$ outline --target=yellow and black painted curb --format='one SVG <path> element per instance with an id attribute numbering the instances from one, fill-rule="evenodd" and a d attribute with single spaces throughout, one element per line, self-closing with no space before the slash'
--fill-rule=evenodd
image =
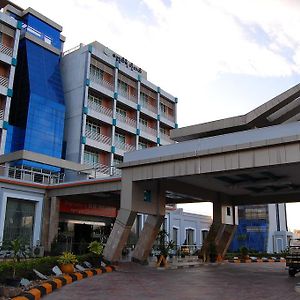
<path id="1" fill-rule="evenodd" d="M 94 269 L 84 270 L 86 271 L 77 272 L 70 274 L 65 274 L 61 276 L 55 277 L 53 279 L 46 281 L 41 284 L 34 287 L 27 291 L 21 293 L 19 296 L 12 298 L 12 300 L 38 300 L 45 295 L 51 293 L 55 290 L 58 289 L 67 284 L 84 279 L 85 278 L 108 272 L 111 272 L 115 270 L 115 266 L 105 266 L 107 267 L 102 267 Z"/>
<path id="2" fill-rule="evenodd" d="M 226 260 L 230 263 L 266 263 L 271 262 L 271 263 L 275 262 L 274 263 L 280 262 L 284 262 L 286 261 L 282 259 L 279 261 L 276 260 L 276 261 L 272 259 L 265 260 L 259 259 L 255 260 L 247 259 L 246 260 L 234 259 L 235 260 L 231 259 L 233 260 Z"/>

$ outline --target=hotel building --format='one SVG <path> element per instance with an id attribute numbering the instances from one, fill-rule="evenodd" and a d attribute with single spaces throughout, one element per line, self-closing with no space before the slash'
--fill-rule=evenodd
<path id="1" fill-rule="evenodd" d="M 169 131 L 177 126 L 177 99 L 156 85 L 148 81 L 146 72 L 123 57 L 98 42 L 94 42 L 88 45 L 82 45 L 65 53 L 62 59 L 61 66 L 66 107 L 65 134 L 65 159 L 86 165 L 95 170 L 92 176 L 118 175 L 120 171 L 115 167 L 122 161 L 125 152 L 172 143 L 169 137 Z"/>

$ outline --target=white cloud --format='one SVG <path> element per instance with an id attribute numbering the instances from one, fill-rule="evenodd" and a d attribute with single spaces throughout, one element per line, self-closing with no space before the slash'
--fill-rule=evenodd
<path id="1" fill-rule="evenodd" d="M 81 42 L 86 43 L 97 40 L 106 45 L 148 71 L 148 78 L 179 98 L 179 123 L 184 125 L 231 115 L 236 111 L 219 111 L 207 101 L 207 85 L 217 78 L 221 74 L 243 74 L 263 77 L 268 76 L 290 76 L 299 71 L 299 63 L 300 41 L 298 31 L 300 19 L 297 13 L 298 2 L 269 0 L 261 1 L 257 0 L 251 1 L 229 0 L 225 1 L 207 0 L 172 0 L 170 6 L 166 6 L 161 0 L 141 0 L 141 4 L 146 5 L 153 15 L 146 18 L 138 16 L 134 17 L 118 5 L 118 1 L 91 0 L 87 1 L 69 0 L 64 1 L 52 0 L 51 4 L 36 0 L 28 0 L 26 3 L 64 26 L 64 33 L 67 37 L 66 48 L 73 47 Z M 270 39 L 270 44 L 262 44 L 249 36 L 246 29 L 251 30 L 251 26 L 258 26 Z M 281 53 L 282 47 L 287 47 L 295 53 L 289 60 Z M 201 111 L 190 111 L 191 106 L 198 106 L 202 104 Z M 24 1 L 16 0 L 16 3 L 22 6 Z M 183 117 L 189 113 L 189 120 Z M 150 17 L 154 18 L 153 22 L 149 22 Z"/>
<path id="2" fill-rule="evenodd" d="M 161 0 L 139 0 L 151 10 L 152 15 L 129 13 L 118 5 L 118 0 L 63 0 L 42 1 L 36 0 L 13 0 L 19 5 L 25 8 L 29 5 L 63 26 L 63 34 L 67 36 L 66 49 L 73 47 L 81 42 L 86 43 L 97 40 L 135 63 L 147 71 L 148 79 L 179 98 L 178 117 L 180 126 L 212 120 L 223 117 L 246 113 L 250 108 L 254 108 L 250 102 L 243 102 L 242 98 L 223 101 L 223 91 L 219 90 L 219 99 L 209 99 L 208 86 L 222 74 L 236 74 L 263 77 L 289 76 L 300 73 L 300 16 L 299 12 L 300 2 L 293 0 L 225 0 L 172 0 L 170 6 L 165 6 Z M 290 57 L 285 57 L 286 49 L 290 53 Z M 261 31 L 257 37 L 257 27 Z"/>

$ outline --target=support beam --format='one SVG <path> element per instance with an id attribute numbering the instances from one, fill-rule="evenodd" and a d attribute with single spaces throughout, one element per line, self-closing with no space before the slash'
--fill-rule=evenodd
<path id="1" fill-rule="evenodd" d="M 59 219 L 59 198 L 57 197 L 51 197 L 50 200 L 50 210 L 49 217 L 48 238 L 48 242 L 46 246 L 45 244 L 45 250 L 50 251 L 51 251 L 51 245 L 58 233 Z"/>
<path id="2" fill-rule="evenodd" d="M 119 212 L 112 231 L 107 242 L 106 246 L 104 250 L 104 257 L 111 261 L 116 261 L 121 258 L 122 250 L 126 244 L 130 232 L 135 219 L 137 213 L 135 211 L 131 211 L 123 208 L 121 208 Z"/>
<path id="3" fill-rule="evenodd" d="M 142 231 L 140 235 L 139 239 L 133 253 L 132 258 L 133 261 L 138 262 L 143 264 L 147 263 L 147 259 L 150 253 L 153 244 L 155 240 L 160 229 L 161 224 L 164 220 L 164 216 L 162 215 L 155 216 L 153 215 L 148 215 Z"/>

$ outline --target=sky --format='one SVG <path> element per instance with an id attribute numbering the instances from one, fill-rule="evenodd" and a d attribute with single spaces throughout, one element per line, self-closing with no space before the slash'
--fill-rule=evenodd
<path id="1" fill-rule="evenodd" d="M 31 0 L 14 0 L 15 3 L 24 8 L 31 7 L 63 26 L 63 33 L 66 37 L 65 50 L 75 47 L 80 43 L 86 44 L 96 40 L 122 55 L 148 72 L 148 79 L 179 99 L 178 108 L 178 122 L 180 127 L 247 113 L 251 110 L 291 87 L 299 83 L 300 63 L 300 1 L 296 0 L 176 0 L 53 0 L 49 1 Z M 290 229 L 300 228 L 300 218 L 296 218 L 300 204 L 288 204 L 288 224 Z M 211 204 L 185 206 L 185 210 L 208 214 L 212 213 Z"/>

